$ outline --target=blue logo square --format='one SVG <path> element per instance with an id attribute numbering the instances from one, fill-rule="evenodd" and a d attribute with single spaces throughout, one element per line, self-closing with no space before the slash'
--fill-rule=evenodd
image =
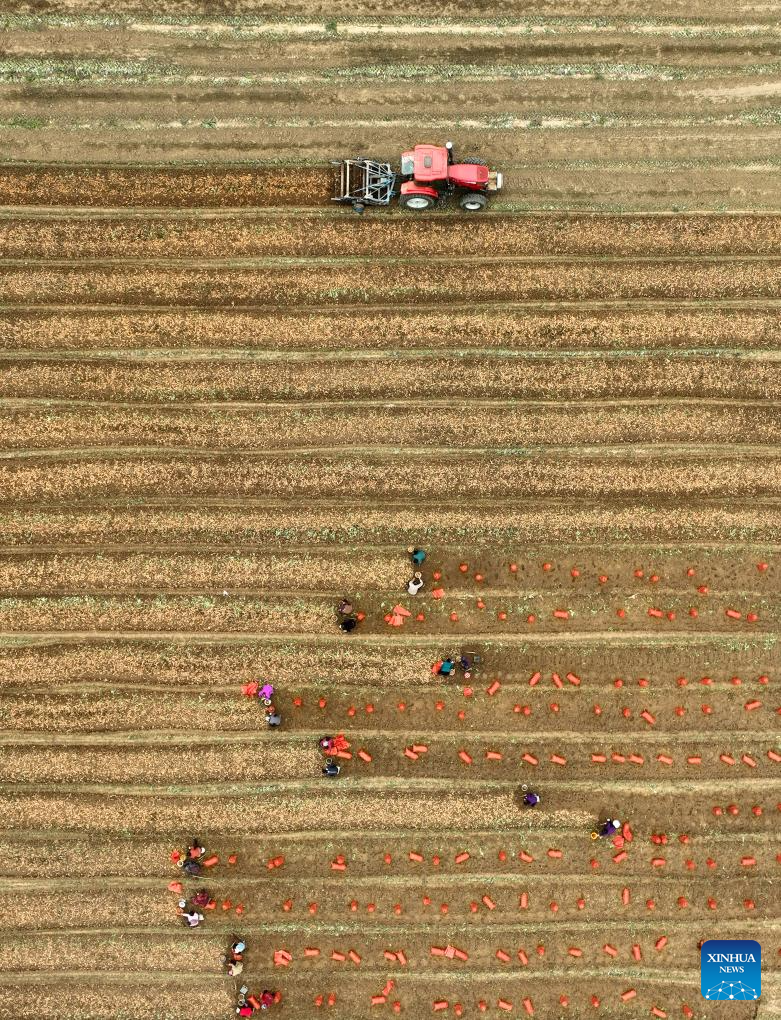
<path id="1" fill-rule="evenodd" d="M 761 993 L 761 945 L 755 940 L 708 940 L 701 946 L 701 993 L 704 998 L 710 1000 L 757 1000 Z"/>

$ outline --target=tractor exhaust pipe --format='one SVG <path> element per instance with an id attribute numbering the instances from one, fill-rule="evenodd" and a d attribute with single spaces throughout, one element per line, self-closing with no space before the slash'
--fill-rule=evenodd
<path id="1" fill-rule="evenodd" d="M 454 161 L 453 152 L 453 142 L 448 140 L 445 144 L 445 148 L 447 149 L 447 154 L 448 165 L 452 165 Z"/>

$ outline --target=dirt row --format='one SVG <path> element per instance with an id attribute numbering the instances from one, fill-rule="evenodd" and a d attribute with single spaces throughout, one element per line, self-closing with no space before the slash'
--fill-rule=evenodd
<path id="1" fill-rule="evenodd" d="M 398 637 L 378 638 L 330 633 L 300 638 L 237 635 L 215 641 L 190 634 L 160 638 L 102 635 L 87 639 L 79 635 L 6 637 L 0 647 L 0 684 L 7 687 L 80 683 L 128 682 L 182 690 L 183 699 L 189 697 L 192 707 L 198 701 L 188 694 L 187 687 L 218 687 L 238 691 L 240 685 L 267 675 L 286 694 L 310 684 L 341 707 L 340 716 L 362 688 L 369 699 L 371 689 L 393 683 L 401 695 L 424 686 L 433 704 L 436 690 L 457 690 L 433 681 L 429 668 L 443 650 L 441 636 L 405 637 L 401 656 L 395 647 Z M 483 648 L 488 678 L 521 685 L 529 692 L 528 679 L 536 672 L 580 675 L 584 692 L 597 683 L 607 687 L 617 677 L 635 685 L 640 678 L 649 679 L 653 687 L 677 688 L 680 675 L 694 682 L 708 672 L 722 686 L 738 675 L 755 696 L 759 675 L 767 675 L 777 683 L 780 646 L 765 634 L 715 635 L 678 634 L 662 631 L 657 635 L 611 635 L 609 639 L 592 635 L 547 634 L 518 641 L 492 635 L 490 648 Z M 246 702 L 232 700 L 234 723 L 242 716 Z"/>
<path id="2" fill-rule="evenodd" d="M 325 448 L 394 444 L 401 448 L 456 446 L 464 450 L 489 447 L 498 434 L 521 440 L 526 447 L 560 445 L 574 435 L 588 435 L 590 446 L 627 444 L 678 443 L 773 445 L 781 442 L 781 419 L 775 410 L 760 403 L 732 401 L 720 407 L 696 401 L 662 401 L 637 404 L 605 401 L 588 406 L 560 404 L 522 406 L 515 402 L 463 405 L 459 402 L 338 407 L 287 406 L 166 408 L 146 409 L 42 403 L 24 406 L 0 406 L 0 441 L 5 451 L 19 451 L 86 448 L 146 447 L 244 451 L 254 449 Z"/>
<path id="3" fill-rule="evenodd" d="M 412 571 L 406 549 L 362 549 L 360 575 L 351 562 L 355 549 L 292 549 L 285 554 L 250 548 L 229 551 L 183 550 L 93 551 L 0 553 L 0 588 L 6 595 L 20 590 L 47 593 L 67 589 L 82 591 L 134 589 L 174 590 L 201 587 L 211 591 L 221 585 L 231 590 L 309 592 L 360 590 L 363 608 L 376 610 L 381 600 L 396 596 L 406 604 L 428 613 L 436 609 L 429 592 L 440 585 L 449 597 L 496 598 L 526 594 L 578 596 L 599 591 L 619 599 L 638 596 L 640 602 L 682 593 L 701 602 L 699 587 L 707 585 L 710 603 L 730 597 L 773 596 L 778 584 L 778 565 L 737 550 L 604 549 L 558 548 L 556 564 L 540 558 L 540 548 L 490 549 L 463 545 L 460 550 L 430 549 L 423 571 L 427 584 L 414 599 L 405 590 Z"/>
<path id="4" fill-rule="evenodd" d="M 763 401 L 781 385 L 781 363 L 777 358 L 731 351 L 718 358 L 698 353 L 625 353 L 596 358 L 588 354 L 476 353 L 467 351 L 440 356 L 410 352 L 378 357 L 369 352 L 348 353 L 346 357 L 252 358 L 217 363 L 195 356 L 185 362 L 164 357 L 117 361 L 88 358 L 7 359 L 0 374 L 0 397 L 169 403 L 177 401 L 296 401 L 407 400 L 414 384 L 415 401 L 450 399 L 603 400 L 690 398 Z M 504 448 L 525 446 L 510 436 L 496 436 Z M 396 448 L 393 436 L 388 436 L 385 447 Z"/>
<path id="5" fill-rule="evenodd" d="M 691 448 L 615 450 L 600 453 L 511 451 L 504 455 L 440 453 L 435 465 L 425 467 L 421 454 L 352 450 L 346 454 L 236 454 L 228 461 L 223 455 L 161 456 L 125 454 L 21 458 L 9 462 L 0 481 L 0 498 L 19 505 L 68 500 L 87 501 L 112 496 L 198 497 L 333 498 L 348 492 L 354 501 L 389 499 L 434 499 L 458 478 L 461 498 L 533 499 L 579 496 L 648 498 L 656 494 L 670 498 L 708 497 L 741 498 L 777 496 L 781 485 L 781 456 L 774 448 L 758 447 L 711 454 L 701 446 Z"/>
<path id="6" fill-rule="evenodd" d="M 773 725 L 766 722 L 772 735 L 739 734 L 731 722 L 743 715 L 742 705 L 725 713 L 723 699 L 717 699 L 709 734 L 661 733 L 651 742 L 624 735 L 622 753 L 617 751 L 616 728 L 605 726 L 603 733 L 589 733 L 582 736 L 498 733 L 494 736 L 417 731 L 413 713 L 410 730 L 392 735 L 384 733 L 352 734 L 353 742 L 372 757 L 368 764 L 355 757 L 344 769 L 350 776 L 404 781 L 411 777 L 461 781 L 464 777 L 532 783 L 553 788 L 546 798 L 546 810 L 557 809 L 556 787 L 574 774 L 595 783 L 618 778 L 641 782 L 722 779 L 728 787 L 733 777 L 751 775 L 757 783 L 781 774 L 768 752 L 778 754 Z M 121 786 L 157 785 L 171 766 L 172 741 L 150 736 L 143 746 L 76 744 L 40 748 L 24 741 L 0 751 L 0 782 L 7 784 L 89 785 L 98 776 L 101 782 Z M 243 782 L 265 783 L 318 777 L 323 761 L 316 745 L 318 731 L 292 736 L 285 733 L 268 737 L 259 731 L 251 741 L 199 741 L 195 750 L 177 742 L 175 778 L 191 785 L 223 782 L 239 775 Z M 405 749 L 416 745 L 429 749 L 412 759 L 405 756 Z M 607 757 L 605 764 L 593 763 L 594 754 Z M 621 765 L 611 762 L 611 753 L 621 754 Z M 464 750 L 472 762 L 468 765 L 458 756 Z M 522 756 L 531 755 L 539 764 L 529 765 Z M 722 755 L 731 756 L 738 766 L 720 760 Z M 701 759 L 701 764 L 687 764 L 692 755 Z M 743 755 L 752 759 L 751 767 L 743 763 Z M 502 756 L 502 761 L 486 758 L 489 754 Z M 150 722 L 159 725 L 164 721 L 151 716 Z M 551 758 L 564 759 L 564 765 L 552 762 Z"/>
<path id="7" fill-rule="evenodd" d="M 196 216 L 135 214 L 123 216 L 70 215 L 20 216 L 11 213 L 0 218 L 0 244 L 5 258 L 56 259 L 155 258 L 233 258 L 243 256 L 322 256 L 332 258 L 350 256 L 408 257 L 437 256 L 462 250 L 466 240 L 472 257 L 575 255 L 615 256 L 714 255 L 781 255 L 781 217 L 760 215 L 634 216 L 512 216 L 488 213 L 475 220 L 452 214 L 418 220 L 400 213 L 371 218 L 345 218 L 339 213 L 315 215 L 203 214 Z"/>
<path id="8" fill-rule="evenodd" d="M 631 545 L 644 559 L 642 566 L 655 566 L 664 546 L 690 548 L 695 565 L 706 547 L 722 545 L 740 558 L 757 552 L 757 562 L 769 561 L 781 542 L 781 509 L 774 500 L 745 503 L 736 500 L 702 501 L 682 507 L 660 498 L 646 501 L 615 500 L 606 514 L 586 501 L 570 499 L 564 507 L 557 501 L 536 501 L 534 505 L 500 507 L 477 499 L 467 509 L 454 500 L 440 501 L 437 506 L 408 506 L 390 501 L 376 508 L 321 501 L 316 505 L 286 507 L 285 524 L 280 527 L 278 507 L 247 498 L 239 507 L 232 500 L 191 504 L 149 499 L 142 508 L 104 499 L 96 508 L 69 506 L 27 511 L 24 515 L 0 507 L 0 521 L 5 548 L 149 546 L 225 549 L 245 550 L 248 546 L 279 550 L 308 546 L 344 546 L 351 550 L 379 546 L 403 550 L 412 542 L 434 545 L 443 557 L 446 546 L 457 548 L 459 563 L 467 549 L 480 549 L 481 559 L 504 549 L 521 564 L 524 558 L 550 560 L 555 567 L 563 559 L 596 555 L 589 546 Z M 605 569 L 600 553 L 599 571 Z"/>
<path id="9" fill-rule="evenodd" d="M 739 348 L 744 349 L 773 348 L 777 336 L 777 310 L 775 304 L 736 307 L 667 302 L 655 306 L 551 307 L 508 306 L 467 309 L 460 305 L 447 310 L 413 308 L 398 309 L 297 309 L 209 310 L 36 308 L 0 310 L 0 348 L 28 355 L 39 350 L 115 352 L 208 350 L 213 360 L 229 351 L 342 351 L 351 348 L 403 350 L 452 348 L 455 340 L 461 349 L 494 349 L 510 351 L 541 347 L 551 350 L 627 350 Z"/>
<path id="10" fill-rule="evenodd" d="M 237 306 L 363 304 L 397 301 L 448 304 L 455 298 L 461 302 L 696 299 L 776 299 L 781 297 L 781 260 L 732 259 L 728 261 L 700 262 L 676 260 L 526 263 L 483 259 L 478 267 L 462 261 L 390 260 L 387 267 L 361 260 L 280 264 L 261 260 L 252 266 L 196 265 L 37 265 L 0 267 L 0 297 L 5 303 L 83 305 L 87 304 L 193 306 L 232 304 Z"/>

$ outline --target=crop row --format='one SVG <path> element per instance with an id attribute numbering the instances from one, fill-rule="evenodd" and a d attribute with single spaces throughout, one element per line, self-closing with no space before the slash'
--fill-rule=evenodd
<path id="1" fill-rule="evenodd" d="M 261 638 L 238 634 L 218 642 L 188 634 L 186 639 L 137 637 L 132 639 L 102 635 L 89 640 L 64 636 L 7 640 L 0 648 L 0 683 L 5 687 L 47 686 L 56 678 L 58 692 L 70 683 L 114 681 L 173 688 L 195 703 L 187 688 L 232 688 L 266 675 L 288 693 L 308 678 L 346 708 L 353 696 L 350 689 L 387 685 L 390 677 L 402 698 L 405 684 L 419 689 L 426 678 L 430 697 L 436 689 L 450 690 L 431 677 L 430 666 L 442 649 L 442 636 L 406 637 L 401 655 L 395 635 L 362 637 L 335 632 L 290 640 L 269 634 Z M 618 676 L 635 685 L 640 678 L 649 679 L 652 685 L 676 686 L 681 675 L 693 681 L 703 677 L 703 660 L 711 665 L 709 675 L 723 687 L 735 676 L 754 685 L 761 674 L 777 681 L 780 646 L 765 634 L 749 633 L 701 636 L 661 630 L 658 634 L 611 635 L 610 639 L 581 633 L 575 642 L 568 633 L 548 634 L 519 642 L 492 634 L 486 665 L 487 676 L 527 686 L 533 673 L 576 673 L 587 690 L 595 682 L 609 685 Z M 339 695 L 337 686 L 349 689 Z"/>
<path id="2" fill-rule="evenodd" d="M 750 550 L 765 558 L 781 543 L 781 510 L 775 502 L 723 500 L 718 504 L 702 500 L 684 507 L 657 497 L 654 501 L 616 500 L 608 510 L 571 498 L 564 506 L 555 501 L 497 507 L 481 499 L 464 508 L 452 499 L 431 505 L 407 506 L 386 502 L 382 507 L 348 506 L 339 500 L 306 507 L 289 505 L 280 524 L 278 508 L 248 499 L 240 508 L 229 500 L 215 504 L 166 506 L 163 501 L 151 501 L 142 507 L 118 504 L 91 508 L 75 506 L 30 510 L 23 515 L 9 509 L 0 509 L 4 547 L 91 546 L 189 547 L 202 546 L 245 552 L 250 546 L 280 551 L 305 546 L 363 548 L 381 546 L 403 551 L 411 541 L 437 547 L 445 557 L 445 548 L 480 549 L 480 559 L 490 555 L 486 546 L 522 561 L 527 557 L 560 560 L 595 555 L 588 546 L 631 545 L 648 565 L 656 566 L 656 551 L 669 544 L 684 548 L 693 542 L 691 557 L 696 564 L 704 547 L 745 545 L 747 557 Z"/>
<path id="3" fill-rule="evenodd" d="M 259 837 L 286 832 L 340 832 L 340 841 L 369 830 L 396 828 L 401 820 L 408 830 L 428 830 L 435 824 L 442 830 L 505 830 L 518 825 L 517 782 L 462 780 L 455 788 L 450 781 L 408 779 L 403 786 L 388 787 L 387 781 L 364 779 L 325 785 L 322 776 L 293 782 L 276 782 L 263 787 L 234 779 L 222 784 L 190 786 L 179 780 L 176 786 L 124 790 L 107 784 L 71 791 L 33 787 L 0 789 L 0 804 L 7 829 L 38 832 L 43 818 L 58 817 L 60 831 L 97 834 L 128 833 L 135 835 L 190 832 L 196 816 L 200 830 L 214 837 L 236 834 Z M 693 835 L 730 829 L 740 821 L 729 816 L 714 818 L 713 805 L 723 794 L 723 781 L 706 782 L 696 798 L 679 795 L 692 789 L 695 781 L 670 786 L 664 796 L 633 779 L 613 780 L 606 792 L 603 778 L 595 782 L 568 781 L 556 819 L 559 825 L 589 826 L 618 799 L 631 803 L 631 817 L 642 818 L 651 831 L 685 831 Z M 776 828 L 777 785 L 749 778 L 735 778 L 730 785 L 729 799 L 745 808 L 753 834 L 771 832 Z M 748 816 L 750 806 L 764 806 L 760 817 Z"/>
<path id="4" fill-rule="evenodd" d="M 664 302 L 655 306 L 546 307 L 478 307 L 468 310 L 459 305 L 445 311 L 412 307 L 399 311 L 386 307 L 369 312 L 361 309 L 237 309 L 203 310 L 39 308 L 0 310 L 0 348 L 10 351 L 65 351 L 208 350 L 214 355 L 233 350 L 258 351 L 343 351 L 351 349 L 433 350 L 457 346 L 464 350 L 503 348 L 510 351 L 538 348 L 573 351 L 737 348 L 747 350 L 773 346 L 777 337 L 777 311 L 775 306 L 751 308 Z"/>
<path id="5" fill-rule="evenodd" d="M 609 450 L 607 455 L 570 451 L 551 453 L 520 450 L 504 454 L 441 454 L 435 462 L 415 453 L 350 451 L 342 455 L 306 454 L 275 454 L 160 456 L 118 455 L 21 458 L 8 462 L 0 483 L 0 500 L 26 505 L 63 500 L 89 501 L 110 496 L 181 498 L 233 497 L 325 499 L 348 495 L 355 503 L 388 499 L 435 499 L 458 481 L 459 498 L 533 499 L 590 496 L 603 498 L 698 497 L 748 498 L 778 495 L 781 488 L 781 455 L 764 447 L 710 455 L 701 448 L 642 451 Z"/>
<path id="6" fill-rule="evenodd" d="M 436 831 L 410 833 L 395 825 L 392 831 L 366 831 L 358 841 L 349 836 L 341 842 L 332 832 L 277 834 L 259 841 L 254 835 L 209 839 L 209 847 L 222 861 L 213 876 L 213 881 L 257 879 L 269 874 L 290 883 L 313 877 L 344 878 L 334 889 L 346 888 L 354 878 L 361 880 L 364 891 L 369 878 L 379 885 L 388 874 L 405 876 L 410 885 L 437 875 L 526 877 L 546 874 L 599 877 L 615 848 L 600 849 L 599 869 L 590 864 L 596 848 L 580 827 L 566 828 L 542 823 L 505 833 L 467 830 L 457 836 Z M 172 877 L 170 854 L 178 836 L 134 836 L 119 833 L 92 840 L 78 833 L 4 833 L 0 838 L 6 878 L 35 880 L 44 874 L 50 882 L 62 877 L 74 881 L 92 877 L 139 879 L 146 883 L 168 883 Z M 613 878 L 649 874 L 651 857 L 665 856 L 665 874 L 679 876 L 772 874 L 778 867 L 772 830 L 757 836 L 751 815 L 737 819 L 730 832 L 713 830 L 696 839 L 687 833 L 667 833 L 664 848 L 636 836 L 631 853 L 617 868 L 612 861 Z M 752 832 L 754 865 L 741 863 L 747 858 L 746 837 Z M 345 860 L 345 871 L 336 871 L 332 866 L 338 855 Z M 366 922 L 365 891 L 357 922 Z M 550 856 L 549 849 L 561 850 L 562 857 Z M 232 866 L 224 864 L 229 855 L 237 860 Z"/>
<path id="7" fill-rule="evenodd" d="M 307 709 L 299 717 L 287 692 L 280 694 L 277 705 L 294 739 L 292 752 L 279 755 L 277 769 L 306 760 L 306 776 L 313 760 L 306 753 L 323 733 L 346 731 L 370 743 L 382 732 L 392 743 L 391 759 L 394 773 L 412 777 L 418 773 L 405 758 L 404 747 L 417 741 L 429 746 L 430 734 L 449 728 L 450 752 L 443 757 L 451 774 L 470 778 L 457 751 L 470 747 L 469 756 L 480 763 L 475 775 L 486 779 L 484 751 L 500 749 L 500 732 L 491 744 L 484 735 L 501 728 L 506 737 L 533 743 L 537 726 L 557 744 L 543 760 L 542 772 L 550 779 L 560 768 L 548 758 L 578 731 L 591 737 L 577 748 L 578 760 L 587 763 L 587 772 L 597 779 L 637 779 L 639 767 L 652 767 L 658 776 L 708 777 L 711 766 L 722 776 L 751 778 L 755 770 L 742 759 L 746 753 L 765 769 L 777 769 L 771 736 L 778 716 L 777 701 L 754 682 L 731 692 L 693 687 L 688 692 L 625 690 L 619 695 L 611 689 L 613 681 L 605 678 L 581 695 L 546 687 L 534 695 L 523 685 L 506 688 L 511 699 L 491 711 L 450 688 L 422 691 L 407 679 L 391 688 L 354 689 L 352 696 L 331 694 L 333 683 L 319 676 L 316 686 L 295 688 Z M 244 702 L 235 686 L 227 691 L 187 684 L 179 691 L 152 684 L 145 690 L 125 682 L 121 675 L 104 677 L 112 694 L 107 697 L 100 685 L 83 683 L 54 691 L 6 692 L 0 703 L 2 727 L 30 735 L 56 732 L 70 735 L 62 747 L 86 740 L 91 731 L 115 734 L 131 731 L 178 732 L 182 739 L 218 733 L 223 744 L 232 741 L 242 747 L 249 738 L 261 739 L 266 727 L 261 708 Z M 709 728 L 721 738 L 708 753 L 700 754 L 699 734 Z M 736 765 L 730 766 L 720 760 L 721 753 L 730 753 Z M 699 755 L 706 765 L 689 765 L 687 758 Z M 365 703 L 374 707 L 371 720 L 362 712 Z M 605 755 L 605 763 L 592 762 L 591 754 Z M 672 764 L 656 760 L 659 753 L 671 758 Z M 629 760 L 632 755 L 643 757 L 642 765 Z M 360 767 L 357 775 L 372 773 Z"/>
<path id="8" fill-rule="evenodd" d="M 781 360 L 754 355 L 729 354 L 716 358 L 699 354 L 677 355 L 652 354 L 595 356 L 585 355 L 469 353 L 436 356 L 410 353 L 379 358 L 357 352 L 340 357 L 264 358 L 217 362 L 195 358 L 188 361 L 144 359 L 106 362 L 95 360 L 8 360 L 0 374 L 1 397 L 155 402 L 171 404 L 175 401 L 406 400 L 414 383 L 416 401 L 468 398 L 544 400 L 612 399 L 617 400 L 707 397 L 724 400 L 764 399 L 781 387 Z M 492 446 L 524 446 L 523 437 L 498 436 Z M 396 446 L 391 435 L 386 445 Z"/>
<path id="9" fill-rule="evenodd" d="M 75 266 L 40 263 L 25 266 L 7 265 L 0 267 L 0 297 L 4 303 L 85 305 L 89 304 L 191 306 L 320 305 L 410 302 L 449 304 L 462 302 L 684 299 L 688 300 L 761 299 L 781 297 L 781 261 L 736 258 L 725 261 L 695 262 L 689 260 L 516 262 L 482 259 L 478 266 L 462 260 L 376 261 L 355 260 L 285 263 L 257 260 L 254 265 L 143 264 Z"/>
<path id="10" fill-rule="evenodd" d="M 382 446 L 390 439 L 401 448 L 457 446 L 463 449 L 490 446 L 498 440 L 528 447 L 565 445 L 573 435 L 588 437 L 589 446 L 690 442 L 721 444 L 781 444 L 781 418 L 772 408 L 751 402 L 732 402 L 718 408 L 706 403 L 663 401 L 643 402 L 608 402 L 584 407 L 563 403 L 520 406 L 515 402 L 464 405 L 457 401 L 386 406 L 287 407 L 283 405 L 258 407 L 128 408 L 43 403 L 31 406 L 0 407 L 0 440 L 5 451 L 104 446 L 179 448 L 237 451 L 268 448 Z"/>
<path id="11" fill-rule="evenodd" d="M 466 733 L 456 737 L 371 734 L 359 739 L 368 763 L 355 756 L 345 768 L 347 776 L 403 781 L 409 778 L 520 780 L 552 790 L 546 801 L 546 811 L 557 810 L 558 787 L 574 776 L 597 783 L 626 778 L 637 782 L 684 781 L 700 779 L 732 781 L 735 776 L 753 775 L 759 783 L 776 775 L 781 757 L 769 736 L 721 736 L 716 729 L 709 737 L 690 738 L 687 734 L 660 734 L 652 746 L 626 735 L 620 744 L 611 730 L 575 742 L 566 735 L 550 737 L 497 735 L 492 741 Z M 49 747 L 43 756 L 39 746 L 15 747 L 0 755 L 0 778 L 3 783 L 55 783 L 64 788 L 93 781 L 128 786 L 157 783 L 170 767 L 171 747 L 164 744 Z M 259 783 L 317 778 L 323 761 L 311 734 L 267 741 L 259 732 L 257 742 L 200 742 L 195 750 L 182 746 L 176 752 L 177 768 L 190 784 L 222 782 L 232 776 Z M 416 746 L 428 748 L 425 752 L 408 751 Z M 619 745 L 624 752 L 610 752 Z"/>
<path id="12" fill-rule="evenodd" d="M 334 214 L 306 215 L 248 214 L 211 215 L 99 216 L 0 216 L 0 244 L 5 258 L 53 259 L 150 258 L 232 258 L 244 256 L 320 256 L 332 258 L 357 256 L 436 257 L 460 252 L 466 243 L 471 257 L 592 255 L 596 256 L 781 255 L 781 219 L 770 215 L 590 216 L 533 215 L 529 216 L 488 215 L 476 221 L 448 214 L 423 220 L 396 214 L 367 219 Z"/>
<path id="13" fill-rule="evenodd" d="M 527 594 L 548 595 L 556 593 L 563 599 L 599 592 L 643 602 L 687 594 L 694 600 L 718 604 L 732 593 L 740 599 L 773 594 L 776 583 L 777 567 L 745 552 L 695 549 L 690 551 L 646 549 L 557 549 L 556 563 L 545 561 L 543 549 L 505 549 L 462 546 L 461 550 L 435 548 L 429 551 L 425 572 L 429 584 L 413 600 L 405 592 L 411 569 L 405 549 L 363 549 L 358 573 L 352 558 L 354 550 L 294 549 L 286 553 L 257 549 L 213 551 L 195 549 L 166 552 L 147 550 L 129 551 L 0 553 L 0 588 L 7 596 L 19 590 L 42 593 L 68 589 L 81 592 L 106 589 L 117 595 L 121 589 L 187 590 L 196 587 L 247 593 L 260 591 L 314 593 L 360 590 L 365 608 L 376 608 L 381 598 L 398 598 L 409 606 L 429 613 L 433 608 L 430 589 L 442 586 L 448 598 L 516 598 Z M 698 589 L 706 586 L 707 601 Z"/>

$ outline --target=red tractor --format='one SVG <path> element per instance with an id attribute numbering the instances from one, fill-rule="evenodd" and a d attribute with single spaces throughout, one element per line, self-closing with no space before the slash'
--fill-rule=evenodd
<path id="1" fill-rule="evenodd" d="M 400 172 L 395 172 L 390 164 L 362 158 L 334 162 L 339 169 L 333 201 L 351 205 L 356 212 L 362 213 L 367 206 L 387 206 L 397 193 L 401 207 L 417 212 L 434 208 L 442 198 L 458 194 L 460 207 L 465 211 L 474 212 L 484 209 L 489 196 L 502 188 L 502 174 L 489 169 L 483 160 L 471 159 L 456 163 L 453 158 L 453 142 L 448 142 L 443 146 L 421 144 L 402 154 Z"/>

